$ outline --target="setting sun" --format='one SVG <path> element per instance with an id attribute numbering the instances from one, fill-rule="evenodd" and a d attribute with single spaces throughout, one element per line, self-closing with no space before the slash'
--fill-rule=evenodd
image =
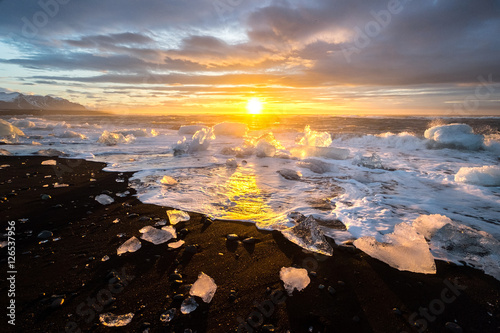
<path id="1" fill-rule="evenodd" d="M 248 113 L 251 114 L 260 114 L 263 108 L 262 102 L 261 102 L 259 98 L 253 97 L 252 98 L 248 100 L 246 107 Z"/>

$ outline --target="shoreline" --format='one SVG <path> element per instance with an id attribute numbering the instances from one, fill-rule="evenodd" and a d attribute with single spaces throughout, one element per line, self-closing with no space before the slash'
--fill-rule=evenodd
<path id="1" fill-rule="evenodd" d="M 455 322 L 466 332 L 493 332 L 500 328 L 500 282 L 478 270 L 437 260 L 437 275 L 428 275 L 399 271 L 351 247 L 335 247 L 333 257 L 310 254 L 287 240 L 278 232 L 259 231 L 252 223 L 217 221 L 209 222 L 202 214 L 190 213 L 191 220 L 174 226 L 177 230 L 188 229 L 184 237 L 185 245 L 177 249 L 170 249 L 167 243 L 157 245 L 141 240 L 142 247 L 136 252 L 116 256 L 116 248 L 133 235 L 140 239 L 139 229 L 167 218 L 166 207 L 141 203 L 127 185 L 132 173 L 120 173 L 102 171 L 106 164 L 81 160 L 33 156 L 0 156 L 1 173 L 0 223 L 4 229 L 9 221 L 16 221 L 16 330 L 7 324 L 9 331 L 50 332 L 80 331 L 107 332 L 114 330 L 99 323 L 98 315 L 107 312 L 118 314 L 135 313 L 131 323 L 114 331 L 133 332 L 182 332 L 188 328 L 195 332 L 234 332 L 241 324 L 240 331 L 264 332 L 265 325 L 273 325 L 275 332 L 308 332 L 311 326 L 314 332 L 415 332 L 427 324 L 427 332 L 450 332 L 447 323 Z M 160 321 L 160 315 L 171 308 L 179 308 L 182 297 L 176 295 L 185 295 L 202 271 L 216 280 L 217 288 L 213 301 L 207 305 L 198 299 L 199 308 L 188 315 L 178 314 L 167 326 Z M 302 267 L 310 270 L 311 282 L 307 288 L 288 297 L 279 276 L 280 267 Z M 226 234 L 257 238 L 256 244 L 226 241 Z M 103 206 L 94 200 L 95 195 L 108 193 L 116 202 Z M 49 241 L 41 244 L 37 236 L 43 229 L 54 233 Z M 1 291 L 6 294 L 8 290 L 8 280 L 1 278 Z M 40 163 L 51 158 L 57 161 L 57 166 L 45 166 Z M 182 276 L 182 283 L 171 278 L 177 268 Z M 1 250 L 3 267 L 7 266 L 5 246 Z M 115 196 L 128 190 L 130 194 L 124 197 Z M 54 188 L 54 183 L 70 185 Z M 108 261 L 100 261 L 106 255 L 110 257 Z"/>

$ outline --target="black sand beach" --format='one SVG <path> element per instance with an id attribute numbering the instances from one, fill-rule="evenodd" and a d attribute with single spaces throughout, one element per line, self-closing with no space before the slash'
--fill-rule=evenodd
<path id="1" fill-rule="evenodd" d="M 53 158 L 1 156 L 0 161 L 0 220 L 2 229 L 6 231 L 9 221 L 15 221 L 15 327 L 8 324 L 9 317 L 4 316 L 0 328 L 4 332 L 236 332 L 291 332 L 500 332 L 500 282 L 476 269 L 437 261 L 437 275 L 425 275 L 399 271 L 349 246 L 335 247 L 333 258 L 307 253 L 287 240 L 278 232 L 260 232 L 253 224 L 210 221 L 198 214 L 191 214 L 191 220 L 174 226 L 186 243 L 180 249 L 170 249 L 167 244 L 155 245 L 145 241 L 137 252 L 117 256 L 116 250 L 127 238 L 140 236 L 139 229 L 167 218 L 166 207 L 143 204 L 133 196 L 134 191 L 128 187 L 129 172 L 122 175 L 101 171 L 105 164 L 57 158 L 57 166 L 43 166 L 40 162 Z M 199 307 L 189 315 L 178 314 L 168 325 L 160 321 L 161 314 L 172 308 L 178 308 L 188 293 L 190 284 L 195 282 L 201 271 L 215 279 L 217 290 L 211 303 L 207 304 L 198 298 Z M 279 276 L 280 268 L 292 266 L 310 269 L 311 284 L 302 291 L 287 295 Z M 99 314 L 107 312 L 118 314 L 135 313 L 131 323 L 121 328 L 104 327 L 99 321 Z M 1 280 L 2 305 L 5 311 L 10 285 L 6 246 L 0 250 L 3 273 Z M 111 205 L 100 205 L 93 197 L 106 192 L 116 200 Z M 241 240 L 251 236 L 258 240 L 253 244 L 225 240 L 226 234 L 238 234 Z M 45 243 L 36 235 L 45 230 L 54 233 Z M 132 193 L 125 197 L 115 196 L 128 190 Z M 68 186 L 53 188 L 56 182 Z M 109 261 L 100 260 L 107 254 Z"/>

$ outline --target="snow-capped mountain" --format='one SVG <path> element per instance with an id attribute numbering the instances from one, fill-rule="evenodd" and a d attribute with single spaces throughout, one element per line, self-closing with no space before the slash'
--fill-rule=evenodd
<path id="1" fill-rule="evenodd" d="M 86 108 L 80 104 L 74 103 L 62 98 L 48 96 L 30 95 L 26 95 L 16 92 L 10 93 L 0 92 L 0 109 L 16 109 L 31 110 L 35 109 L 40 110 L 86 110 Z"/>

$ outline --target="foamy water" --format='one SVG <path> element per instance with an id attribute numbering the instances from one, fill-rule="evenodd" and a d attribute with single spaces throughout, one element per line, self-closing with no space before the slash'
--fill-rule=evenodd
<path id="1" fill-rule="evenodd" d="M 398 268 L 398 264 L 384 258 L 392 255 L 373 242 L 388 242 L 398 249 L 411 247 L 411 242 L 404 242 L 405 237 L 425 236 L 434 257 L 458 262 L 465 261 L 500 279 L 500 172 L 498 168 L 500 153 L 499 118 L 447 119 L 446 123 L 468 123 L 473 126 L 461 125 L 432 127 L 431 119 L 419 118 L 239 117 L 224 120 L 230 123 L 220 124 L 224 119 L 213 117 L 141 117 L 82 116 L 3 117 L 3 119 L 20 128 L 27 136 L 3 140 L 17 143 L 2 146 L 10 153 L 25 155 L 33 154 L 42 149 L 56 149 L 73 157 L 108 163 L 106 171 L 135 171 L 131 183 L 141 201 L 202 213 L 221 220 L 241 220 L 255 223 L 260 229 L 281 230 L 291 240 L 310 250 L 325 253 L 324 247 L 306 243 L 302 234 L 289 231 L 298 223 L 292 212 L 314 217 L 321 225 L 314 225 L 338 243 L 351 239 L 362 239 L 373 248 L 366 252 Z M 395 226 L 402 223 L 412 226 L 417 218 L 437 213 L 450 219 L 445 228 L 441 218 L 430 218 L 424 229 L 420 225 L 405 233 L 406 227 L 400 227 L 394 236 Z M 328 223 L 337 219 L 346 225 L 347 231 L 330 228 Z M 173 178 L 178 184 L 161 183 L 165 175 Z M 420 270 L 417 263 L 407 270 L 429 272 L 428 262 L 425 270 Z M 421 252 L 408 251 L 408 256 L 421 256 Z M 439 232 L 428 233 L 437 225 L 441 226 Z"/>

